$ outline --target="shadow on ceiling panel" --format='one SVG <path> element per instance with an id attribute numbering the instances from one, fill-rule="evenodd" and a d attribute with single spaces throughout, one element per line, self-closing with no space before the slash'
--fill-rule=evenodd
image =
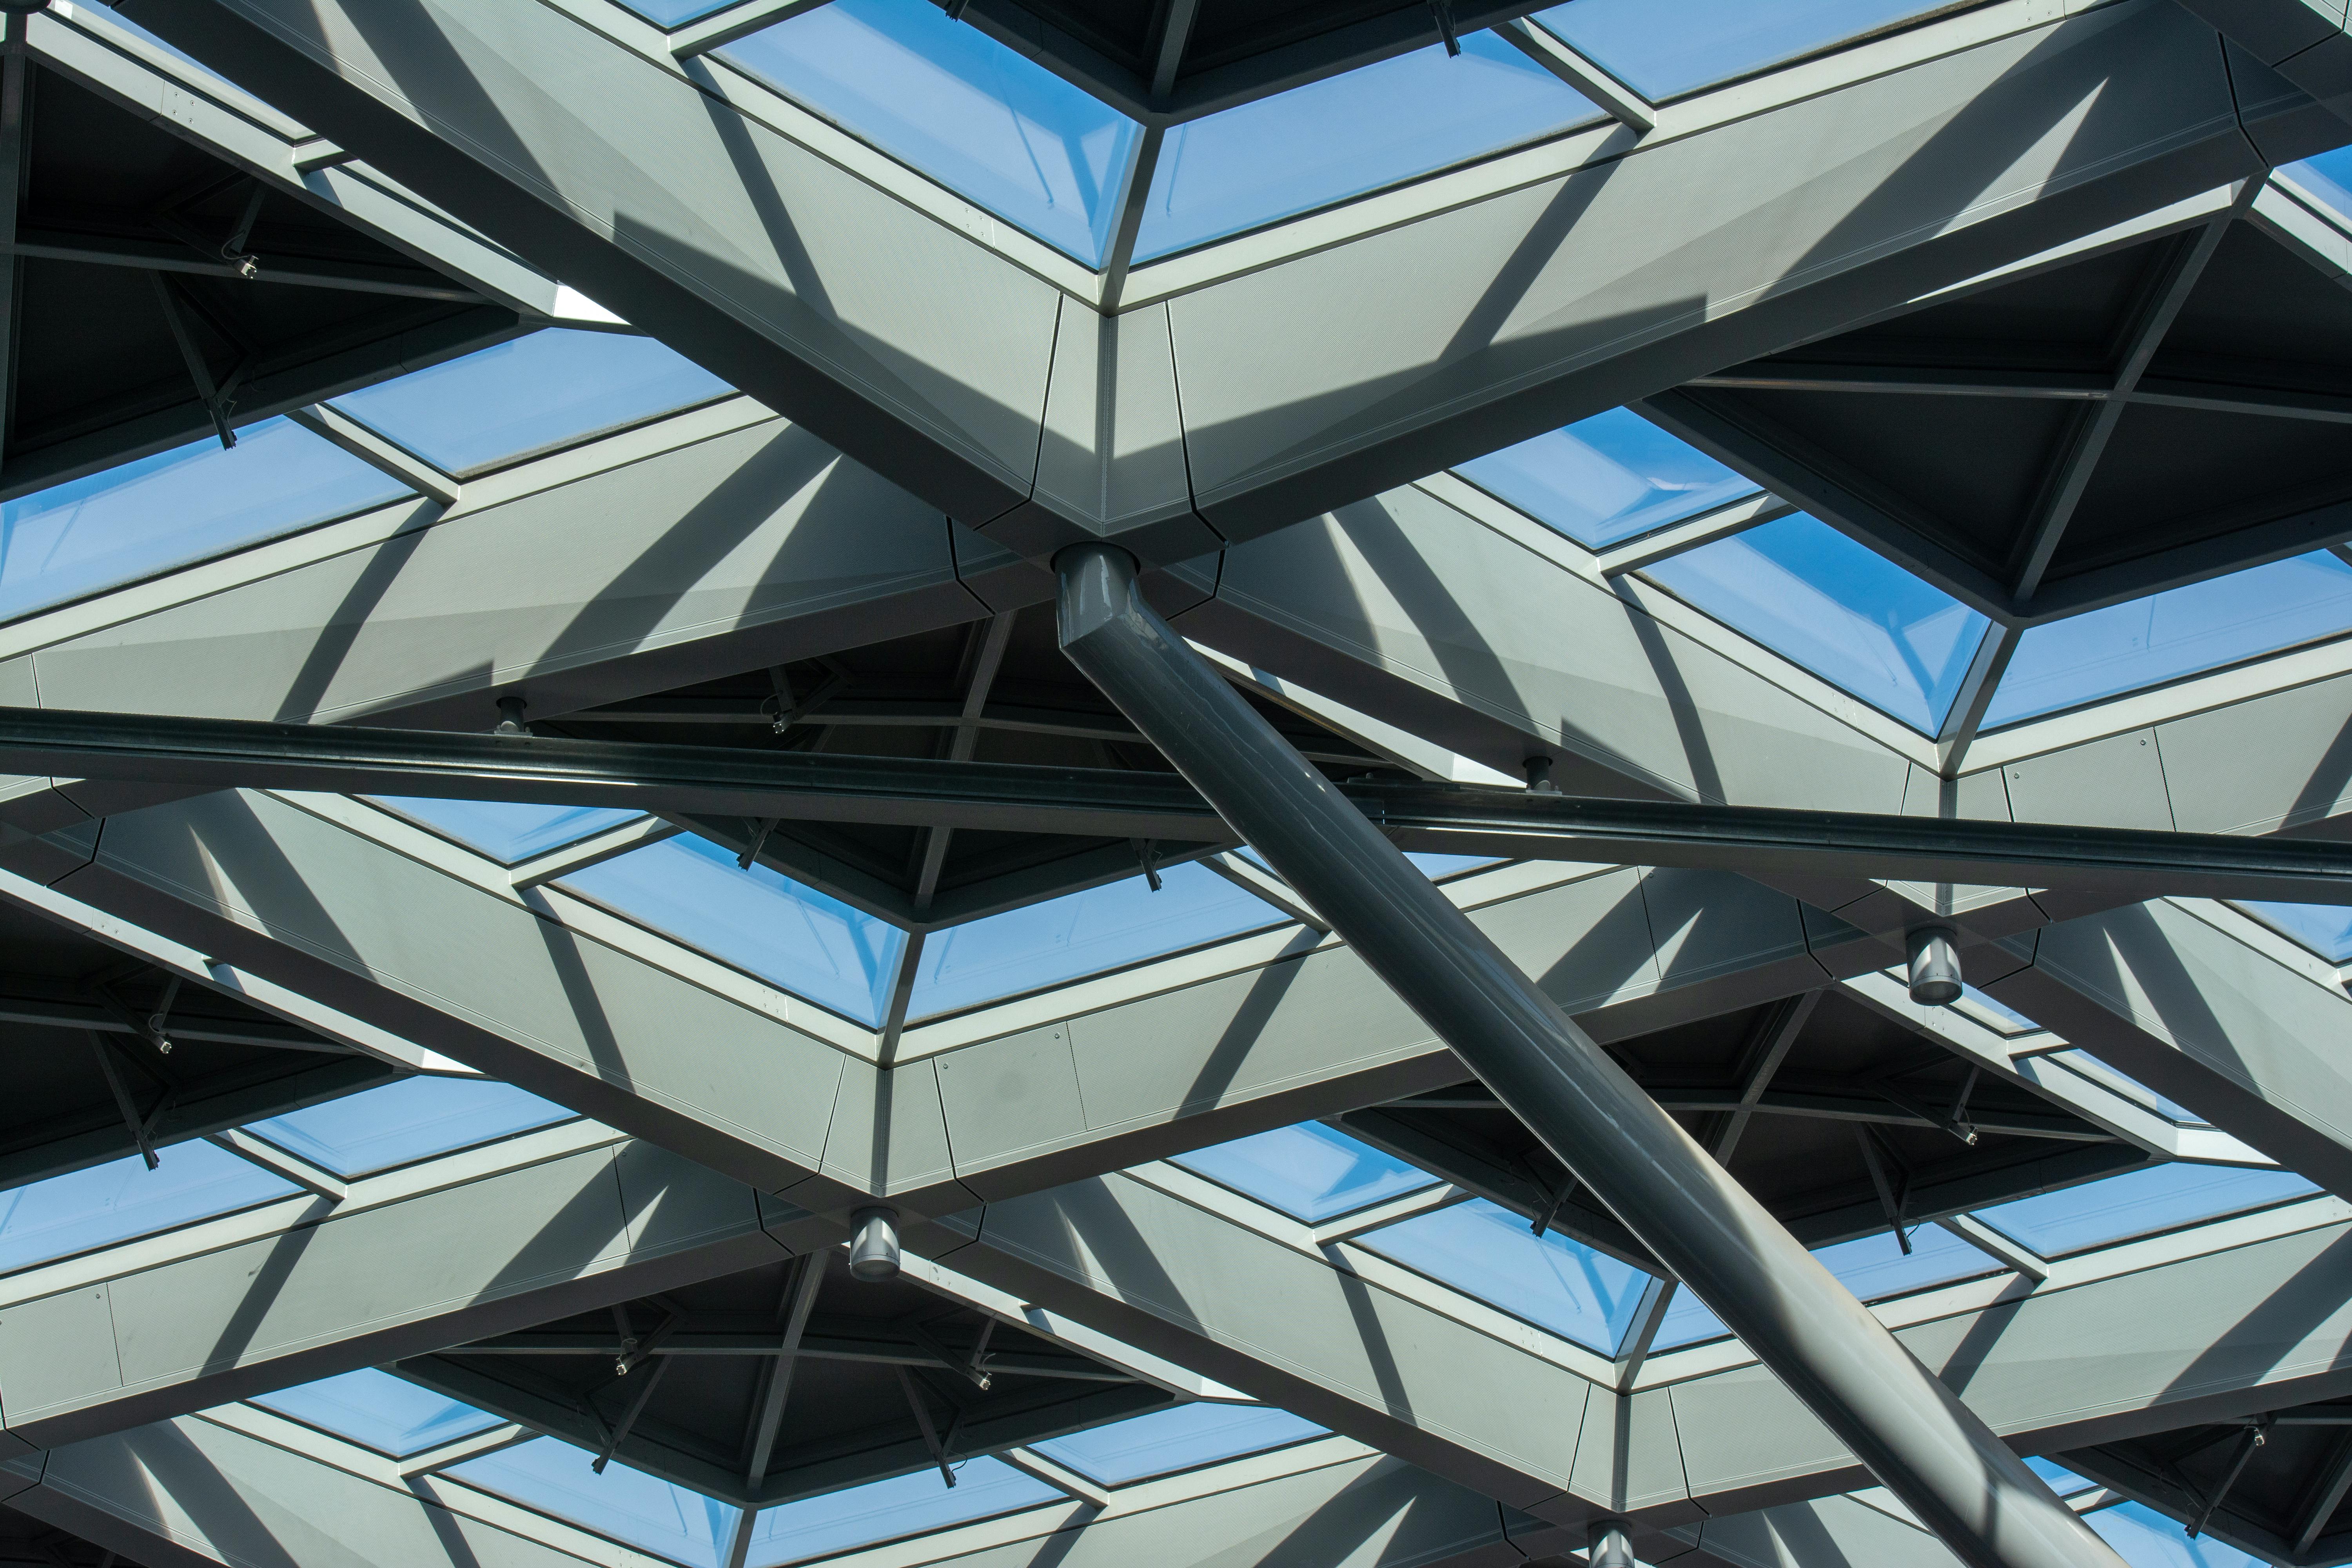
<path id="1" fill-rule="evenodd" d="M 1811 362 L 1947 366 L 1990 364 L 2009 368 L 2106 369 L 2114 343 L 2152 267 L 2178 239 L 2170 237 L 2058 268 L 1863 328 L 1781 357 Z"/>
<path id="2" fill-rule="evenodd" d="M 2259 384 L 2336 389 L 2352 395 L 2352 290 L 2325 276 L 2248 224 L 2239 222 L 2218 247 L 2179 317 L 2170 328 L 2148 373 L 2155 377 L 2222 374 Z"/>

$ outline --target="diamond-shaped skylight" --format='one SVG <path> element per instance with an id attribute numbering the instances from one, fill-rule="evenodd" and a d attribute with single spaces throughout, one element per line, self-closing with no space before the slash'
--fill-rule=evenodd
<path id="1" fill-rule="evenodd" d="M 2036 1059 L 2060 1066 L 2075 1075 L 2135 1101 L 2180 1126 L 2210 1126 L 2205 1119 L 2077 1047 L 2044 1054 Z"/>
<path id="2" fill-rule="evenodd" d="M 1590 100 L 1490 32 L 1465 36 L 1454 58 L 1437 45 L 1296 88 L 1172 128 L 1163 140 L 1136 246 L 1138 260 L 1180 250 L 1423 175 L 1600 118 Z"/>
<path id="3" fill-rule="evenodd" d="M 2149 1167 L 1979 1211 L 1978 1217 L 2046 1257 L 2057 1257 L 2309 1195 L 2320 1189 L 2290 1172 L 2176 1162 Z"/>
<path id="4" fill-rule="evenodd" d="M 2283 171 L 2313 195 L 2333 206 L 2342 216 L 2352 220 L 2352 147 L 2345 147 L 2285 166 Z"/>
<path id="5" fill-rule="evenodd" d="M 1645 569 L 1645 574 L 1693 605 L 1918 731 L 1933 734 L 1944 721 L 1989 624 L 1986 618 L 1877 554 L 1807 515 L 1797 514 L 1675 555 Z"/>
<path id="6" fill-rule="evenodd" d="M 2339 963 L 2352 962 L 2352 907 L 2245 901 L 2238 907 L 2330 962 Z"/>
<path id="7" fill-rule="evenodd" d="M 799 1500 L 761 1510 L 754 1523 L 745 1568 L 773 1568 L 1067 1499 L 1067 1494 L 996 1458 L 983 1456 L 958 1463 L 956 1486 L 949 1489 L 935 1468 L 928 1467 L 906 1475 Z"/>
<path id="8" fill-rule="evenodd" d="M 1327 1429 L 1279 1408 L 1250 1405 L 1196 1403 L 1152 1412 L 1033 1446 L 1038 1453 L 1101 1484 L 1118 1486 L 1265 1451 L 1326 1435 Z"/>
<path id="9" fill-rule="evenodd" d="M 1458 466 L 1455 472 L 1515 507 L 1596 552 L 1757 493 L 1751 481 L 1633 412 L 1621 407 Z"/>
<path id="10" fill-rule="evenodd" d="M 1724 80 L 1744 76 L 1950 7 L 1950 0 L 1573 0 L 1536 14 L 1538 22 L 1652 101 L 1661 101 Z"/>
<path id="11" fill-rule="evenodd" d="M 336 1099 L 249 1125 L 247 1131 L 341 1177 L 353 1178 L 505 1138 L 572 1118 L 576 1113 L 497 1079 L 419 1076 Z"/>
<path id="12" fill-rule="evenodd" d="M 269 418 L 243 428 L 233 449 L 209 437 L 0 504 L 0 618 L 12 617 L 398 500 L 413 492 L 389 476 L 283 418 Z"/>
<path id="13" fill-rule="evenodd" d="M 451 1467 L 441 1474 L 582 1528 L 693 1568 L 721 1568 L 740 1515 L 740 1510 L 614 1460 L 600 1475 L 592 1469 L 593 1455 L 553 1437 L 542 1437 Z"/>
<path id="14" fill-rule="evenodd" d="M 2084 1516 L 2091 1528 L 2114 1547 L 2126 1562 L 2141 1568 L 2268 1568 L 2263 1560 L 2207 1535 L 2189 1538 L 2182 1525 L 2137 1502 L 2126 1502 L 2116 1506 L 2096 1510 Z"/>
<path id="15" fill-rule="evenodd" d="M 674 28 L 736 4 L 739 0 L 621 0 L 628 8 L 663 28 Z"/>
<path id="16" fill-rule="evenodd" d="M 251 1403 L 398 1458 L 422 1452 L 502 1425 L 501 1418 L 378 1370 L 368 1368 L 252 1397 Z"/>
<path id="17" fill-rule="evenodd" d="M 0 1273 L 150 1235 L 300 1193 L 294 1183 L 201 1139 L 158 1150 L 159 1166 L 151 1172 L 138 1154 L 0 1192 Z"/>
<path id="18" fill-rule="evenodd" d="M 334 405 L 440 469 L 459 475 L 571 443 L 730 393 L 729 385 L 656 339 L 628 334 L 563 329 L 548 329 L 338 397 Z"/>
<path id="19" fill-rule="evenodd" d="M 1527 1221 L 1492 1203 L 1477 1199 L 1395 1223 L 1358 1237 L 1356 1244 L 1605 1355 L 1614 1353 L 1652 1277 L 1633 1266 L 1552 1232 L 1534 1236 Z"/>
<path id="20" fill-rule="evenodd" d="M 2031 628 L 2024 633 L 1984 717 L 1988 728 L 2147 687 L 2352 631 L 2352 567 L 2327 552 L 2315 552 Z"/>
<path id="21" fill-rule="evenodd" d="M 640 813 L 605 808 L 555 806 L 416 797 L 381 796 L 369 798 L 509 866 L 637 818 Z"/>
<path id="22" fill-rule="evenodd" d="M 1172 1162 L 1306 1222 L 1318 1224 L 1383 1201 L 1437 1184 L 1438 1177 L 1322 1123 L 1307 1121 L 1173 1156 Z"/>

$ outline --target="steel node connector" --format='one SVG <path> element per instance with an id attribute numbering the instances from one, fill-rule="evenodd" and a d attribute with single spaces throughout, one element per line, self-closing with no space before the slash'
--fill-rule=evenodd
<path id="1" fill-rule="evenodd" d="M 852 1278 L 872 1283 L 895 1278 L 901 1268 L 901 1247 L 896 1226 L 897 1212 L 886 1207 L 871 1207 L 859 1210 L 852 1216 L 853 1228 L 849 1268 Z"/>
<path id="2" fill-rule="evenodd" d="M 1926 928 L 1910 932 L 1908 946 L 1908 985 L 1911 1001 L 1920 1005 L 1944 1005 L 1959 999 L 1963 989 L 1959 959 L 1951 931 L 1939 928 Z"/>

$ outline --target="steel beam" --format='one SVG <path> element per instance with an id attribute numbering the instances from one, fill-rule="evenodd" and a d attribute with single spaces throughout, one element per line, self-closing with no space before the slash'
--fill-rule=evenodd
<path id="1" fill-rule="evenodd" d="M 1062 648 L 1160 750 L 1538 1137 L 1854 1451 L 1872 1472 L 1967 1562 L 1989 1568 L 2121 1563 L 1945 1385 L 1927 1373 L 1851 1295 L 1591 1040 L 1154 614 L 1135 591 L 1136 561 L 1115 547 L 1086 544 L 1058 555 Z"/>

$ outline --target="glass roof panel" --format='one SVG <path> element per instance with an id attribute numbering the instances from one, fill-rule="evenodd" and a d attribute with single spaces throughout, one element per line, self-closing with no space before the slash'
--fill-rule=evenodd
<path id="1" fill-rule="evenodd" d="M 368 798 L 509 866 L 638 818 L 643 813 L 607 808 L 550 806 L 495 802 L 473 802 L 418 797 L 372 796 Z"/>
<path id="2" fill-rule="evenodd" d="M 1172 1162 L 1307 1223 L 1314 1224 L 1437 1184 L 1439 1178 L 1319 1122 L 1304 1122 L 1174 1156 Z"/>
<path id="3" fill-rule="evenodd" d="M 1196 1403 L 1158 1411 L 1034 1445 L 1036 1452 L 1105 1486 L 1122 1485 L 1265 1451 L 1325 1435 L 1328 1430 L 1282 1409 L 1260 1405 Z"/>
<path id="4" fill-rule="evenodd" d="M 982 1456 L 958 1465 L 956 1487 L 948 1488 L 936 1468 L 770 1508 L 760 1512 L 751 1533 L 747 1568 L 772 1568 L 1067 1499 L 1066 1493 L 995 1458 Z"/>
<path id="5" fill-rule="evenodd" d="M 1101 264 L 1141 127 L 1094 97 L 925 0 L 835 0 L 726 46 L 722 56 L 844 128 L 1091 267 Z"/>
<path id="6" fill-rule="evenodd" d="M 1813 1250 L 1813 1255 L 1860 1300 L 1867 1303 L 1960 1280 L 2002 1272 L 2002 1267 L 1979 1248 L 1935 1225 L 1923 1225 L 1910 1231 L 1911 1252 L 1906 1256 L 1891 1232 L 1881 1232 Z"/>
<path id="7" fill-rule="evenodd" d="M 2352 147 L 2345 147 L 2284 166 L 2283 172 L 2295 178 L 2300 184 L 2328 204 L 2346 218 L 2352 218 Z"/>
<path id="8" fill-rule="evenodd" d="M 553 1437 L 542 1437 L 447 1468 L 441 1474 L 601 1535 L 694 1568 L 720 1568 L 740 1510 L 614 1460 L 601 1475 L 593 1471 L 590 1453 Z"/>
<path id="9" fill-rule="evenodd" d="M 200 1139 L 158 1150 L 159 1167 L 150 1172 L 137 1154 L 0 1193 L 0 1273 L 161 1232 L 298 1194 L 303 1190 L 258 1165 Z"/>
<path id="10" fill-rule="evenodd" d="M 599 902 L 650 928 L 867 1026 L 879 1026 L 906 936 L 899 929 L 757 863 L 742 869 L 734 854 L 709 841 L 690 836 L 664 840 L 562 878 L 556 885 Z"/>
<path id="11" fill-rule="evenodd" d="M 1285 922 L 1287 916 L 1198 864 L 1183 863 L 1160 869 L 1162 888 L 1155 893 L 1141 875 L 987 917 L 929 934 L 921 952 L 908 1005 L 909 1018 L 926 1017 L 976 1005 Z"/>
<path id="12" fill-rule="evenodd" d="M 403 1079 L 248 1125 L 249 1131 L 341 1177 L 353 1178 L 475 1146 L 573 1118 L 577 1113 L 496 1079 L 421 1076 Z"/>
<path id="13" fill-rule="evenodd" d="M 2352 960 L 2352 907 L 2245 901 L 2237 906 L 2331 963 L 2342 963 Z"/>
<path id="14" fill-rule="evenodd" d="M 1984 722 L 1988 729 L 2171 680 L 2352 631 L 2352 566 L 2323 551 L 2249 569 L 2025 630 L 1988 708 Z"/>
<path id="15" fill-rule="evenodd" d="M 2139 1102 L 2177 1124 L 2194 1126 L 2210 1125 L 2205 1119 L 2077 1047 L 2048 1053 L 2040 1059 L 2053 1062 L 2081 1077 Z"/>
<path id="16" fill-rule="evenodd" d="M 1578 91 L 1489 31 L 1464 34 L 1455 58 L 1437 45 L 1333 76 L 1171 128 L 1164 137 L 1135 247 L 1138 260 L 1168 254 L 1389 186 L 1597 119 L 1601 112 Z"/>
<path id="17" fill-rule="evenodd" d="M 1539 23 L 1652 101 L 1662 100 L 1814 53 L 1949 6 L 1951 0 L 1571 0 L 1535 15 Z"/>
<path id="18" fill-rule="evenodd" d="M 671 29 L 735 5 L 739 0 L 620 0 L 626 7 L 665 29 Z"/>
<path id="19" fill-rule="evenodd" d="M 248 1402 L 395 1458 L 404 1458 L 501 1425 L 501 1418 L 381 1371 L 363 1369 L 253 1397 Z"/>
<path id="20" fill-rule="evenodd" d="M 2091 1489 L 2095 1484 L 2049 1459 L 2037 1457 L 2028 1457 L 2024 1462 L 2061 1497 L 2067 1497 Z"/>
<path id="21" fill-rule="evenodd" d="M 1984 1016 L 1981 1020 L 2002 1034 L 2012 1036 L 2042 1032 L 2043 1028 L 2039 1023 L 1986 994 L 1964 984 L 1960 1001 L 1947 1005 L 1964 1012 L 1975 1012 Z"/>
<path id="22" fill-rule="evenodd" d="M 394 479 L 280 416 L 240 429 L 237 447 L 225 450 L 212 437 L 0 504 L 0 618 L 13 617 L 398 500 L 413 492 Z"/>
<path id="23" fill-rule="evenodd" d="M 1553 1232 L 1534 1236 L 1528 1222 L 1483 1198 L 1399 1222 L 1355 1238 L 1357 1244 L 1602 1354 L 1613 1354 L 1652 1276 Z"/>
<path id="24" fill-rule="evenodd" d="M 1708 614 L 1924 733 L 1935 733 L 1948 710 L 1990 623 L 1939 590 L 1801 512 L 1675 555 L 1645 569 L 1645 574 Z"/>
<path id="25" fill-rule="evenodd" d="M 1671 1300 L 1652 1343 L 1653 1352 L 1661 1352 L 1727 1336 L 1729 1331 L 1709 1307 L 1687 1288 L 1678 1288 Z"/>
<path id="26" fill-rule="evenodd" d="M 1757 493 L 1759 486 L 1630 410 L 1620 407 L 1459 466 L 1454 471 L 1507 503 L 1592 550 L 1599 551 Z"/>
<path id="27" fill-rule="evenodd" d="M 2207 1536 L 2189 1538 L 2179 1524 L 2138 1503 L 2127 1502 L 2089 1512 L 2084 1521 L 2135 1568 L 2267 1568 L 2263 1560 Z"/>
<path id="28" fill-rule="evenodd" d="M 2053 1258 L 2310 1195 L 2320 1189 L 2294 1173 L 2175 1162 L 2131 1172 L 1978 1211 L 1977 1217 L 2046 1257 Z"/>
<path id="29" fill-rule="evenodd" d="M 461 474 L 572 442 L 729 394 L 731 387 L 656 339 L 630 334 L 565 329 L 548 329 L 338 397 L 334 405 L 446 472 Z"/>

